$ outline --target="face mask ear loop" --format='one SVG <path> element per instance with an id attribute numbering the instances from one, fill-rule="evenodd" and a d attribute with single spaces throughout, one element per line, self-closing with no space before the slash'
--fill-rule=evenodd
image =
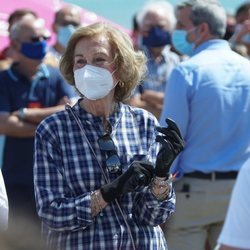
<path id="1" fill-rule="evenodd" d="M 112 89 L 112 90 L 116 87 L 120 80 L 117 80 Z M 117 71 L 117 67 L 111 74 L 113 78 L 114 77 L 114 73 Z"/>

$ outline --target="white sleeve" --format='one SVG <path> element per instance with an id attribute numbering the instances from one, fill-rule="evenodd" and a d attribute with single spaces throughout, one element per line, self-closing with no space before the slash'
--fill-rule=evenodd
<path id="1" fill-rule="evenodd" d="M 8 205 L 8 200 L 6 191 L 4 181 L 1 170 L 0 171 L 0 230 L 6 230 L 8 226 L 8 214 L 9 210 Z"/>
<path id="2" fill-rule="evenodd" d="M 249 231 L 250 233 L 250 197 L 249 193 L 250 181 L 250 160 L 248 163 L 242 167 L 240 171 L 235 185 L 232 194 L 225 222 L 221 233 L 218 240 L 219 244 L 227 245 L 231 247 L 243 248 L 250 249 Z"/>

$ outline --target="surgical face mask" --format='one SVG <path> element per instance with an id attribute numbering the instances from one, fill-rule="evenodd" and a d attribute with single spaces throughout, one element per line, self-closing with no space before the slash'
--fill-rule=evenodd
<path id="1" fill-rule="evenodd" d="M 112 75 L 108 70 L 103 68 L 90 65 L 87 65 L 83 67 L 74 71 L 74 78 L 76 87 L 80 93 L 88 99 L 91 100 L 97 100 L 102 98 L 109 94 L 111 90 L 115 87 L 113 83 L 113 79 Z"/>
<path id="2" fill-rule="evenodd" d="M 143 40 L 142 41 L 143 45 L 147 46 L 148 47 L 161 47 L 167 45 L 171 43 L 171 37 L 169 32 L 163 30 L 161 27 L 155 26 L 150 29 L 148 36 L 143 36 Z"/>
<path id="3" fill-rule="evenodd" d="M 42 60 L 45 56 L 46 55 L 47 43 L 46 41 L 40 41 L 36 42 L 23 42 L 21 45 L 21 50 L 20 52 L 26 57 L 35 60 Z"/>
<path id="4" fill-rule="evenodd" d="M 61 26 L 58 28 L 57 39 L 58 43 L 60 43 L 65 49 L 71 36 L 74 32 L 77 29 L 72 25 L 67 25 L 65 26 Z"/>
<path id="5" fill-rule="evenodd" d="M 184 30 L 180 30 L 176 29 L 178 30 L 174 30 L 172 34 L 172 43 L 176 50 L 182 54 L 185 55 L 191 56 L 193 52 L 195 45 L 194 43 L 190 43 L 187 39 L 188 31 Z"/>
<path id="6" fill-rule="evenodd" d="M 250 43 L 250 33 L 246 34 L 241 38 L 242 41 L 246 43 Z M 241 24 L 237 24 L 235 27 L 235 32 L 236 34 L 240 32 L 240 31 L 243 27 L 243 25 Z"/>

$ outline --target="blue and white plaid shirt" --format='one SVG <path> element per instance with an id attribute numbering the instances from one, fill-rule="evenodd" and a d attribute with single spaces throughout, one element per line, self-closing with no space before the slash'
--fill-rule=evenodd
<path id="1" fill-rule="evenodd" d="M 110 203 L 100 214 L 93 218 L 91 214 L 91 192 L 98 189 L 106 183 L 102 175 L 98 163 L 71 113 L 65 110 L 49 117 L 42 122 L 37 129 L 35 140 L 35 151 L 34 178 L 37 209 L 43 225 L 43 232 L 49 247 L 53 249 L 109 249 L 133 249 L 125 222 L 115 202 Z M 108 117 L 113 129 L 111 136 L 116 146 L 122 165 L 122 171 L 125 172 L 134 160 L 148 160 L 155 162 L 158 146 L 155 142 L 157 121 L 151 114 L 144 110 L 128 106 L 120 103 L 112 116 Z M 136 249 L 167 249 L 166 242 L 159 225 L 164 222 L 175 209 L 175 195 L 173 189 L 168 199 L 159 202 L 151 192 L 148 186 L 120 197 L 119 202 L 132 233 Z M 99 149 L 97 140 L 104 134 L 104 130 L 101 118 L 92 115 L 81 108 L 79 102 L 72 108 L 80 119 L 87 137 L 91 144 L 100 163 L 105 164 L 106 156 Z M 111 181 L 118 177 L 116 174 L 110 174 L 105 170 Z"/>

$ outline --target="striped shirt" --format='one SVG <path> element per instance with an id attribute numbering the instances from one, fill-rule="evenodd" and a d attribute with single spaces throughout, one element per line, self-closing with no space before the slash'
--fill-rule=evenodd
<path id="1" fill-rule="evenodd" d="M 52 115 L 44 120 L 37 129 L 35 140 L 35 149 L 34 178 L 37 209 L 43 225 L 43 233 L 48 245 L 51 249 L 109 249 L 133 249 L 132 242 L 122 215 L 115 202 L 110 202 L 104 210 L 93 218 L 91 214 L 91 192 L 98 189 L 106 183 L 102 175 L 97 160 L 105 167 L 106 156 L 99 149 L 97 140 L 104 134 L 101 118 L 88 113 L 80 107 L 79 102 L 73 106 L 74 113 L 79 117 L 86 135 L 98 159 L 96 159 L 71 113 L 66 110 Z M 111 136 L 116 146 L 122 165 L 122 172 L 126 171 L 131 163 L 136 160 L 147 160 L 155 162 L 159 144 L 155 142 L 157 120 L 151 114 L 144 110 L 128 106 L 120 103 L 113 114 L 108 119 L 112 127 Z M 158 201 L 151 192 L 149 186 L 138 189 L 119 198 L 119 202 L 132 234 L 136 249 L 167 249 L 166 241 L 159 225 L 164 222 L 175 209 L 175 195 L 173 190 L 167 199 L 163 201 Z M 109 174 L 104 167 L 106 173 L 112 181 L 119 176 L 113 173 Z"/>

